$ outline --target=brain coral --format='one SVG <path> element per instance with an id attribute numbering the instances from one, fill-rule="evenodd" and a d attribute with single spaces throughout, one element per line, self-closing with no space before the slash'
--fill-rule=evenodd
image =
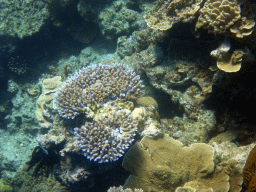
<path id="1" fill-rule="evenodd" d="M 241 11 L 240 7 L 237 3 L 236 0 L 207 0 L 203 7 L 200 11 L 200 15 L 196 24 L 195 28 L 197 31 L 197 29 L 202 27 L 206 29 L 210 32 L 220 34 L 218 33 L 223 33 L 232 26 L 235 22 L 239 20 L 241 16 L 240 15 Z"/>
<path id="2" fill-rule="evenodd" d="M 114 111 L 110 114 L 102 116 L 98 121 L 86 122 L 85 125 L 80 128 L 75 128 L 75 138 L 77 142 L 78 147 L 82 150 L 84 154 L 88 159 L 96 161 L 99 163 L 109 162 L 118 160 L 124 153 L 126 149 L 130 146 L 134 139 L 135 134 L 137 129 L 137 123 L 133 118 L 129 110 L 122 109 L 120 110 Z"/>
<path id="3" fill-rule="evenodd" d="M 140 93 L 143 86 L 141 82 L 140 77 L 127 67 L 123 64 L 105 65 L 97 65 L 89 66 L 80 70 L 70 77 L 60 89 L 57 93 L 55 100 L 55 106 L 57 110 L 62 117 L 70 119 L 74 119 L 78 115 L 85 112 L 89 108 L 93 110 L 98 108 L 102 106 L 108 102 L 118 98 L 134 98 Z"/>

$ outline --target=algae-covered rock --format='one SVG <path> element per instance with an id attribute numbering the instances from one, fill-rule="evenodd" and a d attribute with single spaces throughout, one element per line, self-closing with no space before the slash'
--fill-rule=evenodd
<path id="1" fill-rule="evenodd" d="M 0 190 L 1 192 L 5 192 L 12 191 L 13 190 L 11 186 L 5 184 L 3 180 L 4 179 L 0 179 Z"/>
<path id="2" fill-rule="evenodd" d="M 22 39 L 27 36 L 31 36 L 33 33 L 38 32 L 48 18 L 50 14 L 47 5 L 44 1 L 36 0 L 17 1 L 15 0 L 3 0 L 0 4 L 0 28 L 1 30 L 0 35 L 7 35 L 15 37 L 20 37 L 18 38 Z"/>
<path id="3" fill-rule="evenodd" d="M 101 32 L 106 39 L 109 40 L 114 40 L 118 37 L 123 35 L 127 35 L 131 33 L 132 33 L 132 31 L 139 27 L 139 23 L 135 21 L 139 18 L 139 13 L 131 9 L 126 8 L 124 3 L 122 2 L 117 1 L 109 8 L 104 9 L 99 15 L 98 17 L 99 21 L 99 25 Z"/>

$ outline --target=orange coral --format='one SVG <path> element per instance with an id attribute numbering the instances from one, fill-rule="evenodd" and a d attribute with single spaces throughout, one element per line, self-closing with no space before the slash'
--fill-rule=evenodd
<path id="1" fill-rule="evenodd" d="M 243 175 L 244 184 L 249 192 L 255 192 L 256 190 L 256 176 L 255 172 L 256 162 L 256 147 L 254 147 L 251 151 L 248 157 L 246 164 L 244 168 Z"/>

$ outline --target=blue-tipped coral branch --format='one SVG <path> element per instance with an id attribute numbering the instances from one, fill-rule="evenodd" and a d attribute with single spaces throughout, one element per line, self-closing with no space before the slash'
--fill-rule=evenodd
<path id="1" fill-rule="evenodd" d="M 139 76 L 134 73 L 131 69 L 122 64 L 116 64 L 112 65 L 95 65 L 84 68 L 80 70 L 68 79 L 62 87 L 57 93 L 55 100 L 57 110 L 62 117 L 70 119 L 74 119 L 78 115 L 86 112 L 86 107 L 92 108 L 94 106 L 102 106 L 106 103 L 112 100 L 119 98 L 136 97 L 140 93 L 143 86 Z"/>

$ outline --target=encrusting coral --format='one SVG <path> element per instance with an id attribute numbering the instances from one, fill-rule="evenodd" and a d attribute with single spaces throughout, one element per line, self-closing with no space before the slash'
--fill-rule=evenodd
<path id="1" fill-rule="evenodd" d="M 58 91 L 55 98 L 55 108 L 62 117 L 69 119 L 73 119 L 78 115 L 84 113 L 93 120 L 85 122 L 83 126 L 74 129 L 74 141 L 70 141 L 69 145 L 65 151 L 71 151 L 81 153 L 90 160 L 93 160 L 99 163 L 103 163 L 115 161 L 119 159 L 129 147 L 134 140 L 138 125 L 138 123 L 132 115 L 131 112 L 133 104 L 132 100 L 136 100 L 139 93 L 141 93 L 143 86 L 139 76 L 126 66 L 122 64 L 104 65 L 98 64 L 100 65 L 92 65 L 77 72 L 65 82 L 65 83 Z"/>
<path id="2" fill-rule="evenodd" d="M 214 171 L 214 161 L 213 163 L 214 150 L 211 146 L 203 143 L 197 143 L 193 144 L 189 147 L 182 147 L 182 143 L 166 135 L 162 136 L 164 137 L 152 138 L 146 136 L 139 142 L 132 146 L 126 154 L 123 161 L 123 167 L 132 173 L 131 174 L 125 183 L 124 188 L 141 188 L 145 191 L 160 191 L 167 192 L 174 191 L 178 187 L 188 181 L 197 180 L 206 177 Z"/>
<path id="3" fill-rule="evenodd" d="M 200 15 L 196 24 L 195 29 L 196 30 L 203 27 L 203 28 L 208 29 L 209 32 L 218 34 L 226 32 L 230 27 L 234 25 L 235 22 L 239 20 L 241 16 L 240 17 L 241 10 L 239 5 L 236 1 L 236 0 L 207 0 L 205 3 L 203 8 L 199 10 L 200 14 Z"/>
<path id="4" fill-rule="evenodd" d="M 75 128 L 75 138 L 77 142 L 78 147 L 82 150 L 84 154 L 88 159 L 96 161 L 100 163 L 115 161 L 119 159 L 123 155 L 125 151 L 131 144 L 134 140 L 135 135 L 137 130 L 137 124 L 128 110 L 123 109 L 121 110 L 114 111 L 106 116 L 103 115 L 98 121 L 93 121 L 92 123 L 88 122 L 81 128 Z"/>
<path id="5" fill-rule="evenodd" d="M 87 109 L 95 110 L 100 107 L 104 107 L 104 105 L 118 98 L 132 98 L 136 99 L 136 96 L 140 93 L 143 86 L 139 76 L 134 73 L 131 69 L 122 64 L 116 64 L 112 65 L 95 65 L 89 66 L 80 70 L 70 77 L 61 88 L 57 93 L 55 100 L 56 108 L 58 112 L 62 117 L 70 119 L 74 119 L 78 115 L 89 110 Z"/>
<path id="6" fill-rule="evenodd" d="M 158 11 L 157 8 L 156 8 L 148 12 L 144 17 L 147 23 L 147 24 L 150 28 L 162 30 L 167 30 L 171 28 L 174 23 L 181 22 L 186 22 L 191 20 L 195 18 L 195 13 L 200 9 L 200 5 L 202 2 L 202 0 L 177 0 L 171 1 L 173 0 L 169 0 L 165 2 L 164 2 L 160 9 Z"/>

